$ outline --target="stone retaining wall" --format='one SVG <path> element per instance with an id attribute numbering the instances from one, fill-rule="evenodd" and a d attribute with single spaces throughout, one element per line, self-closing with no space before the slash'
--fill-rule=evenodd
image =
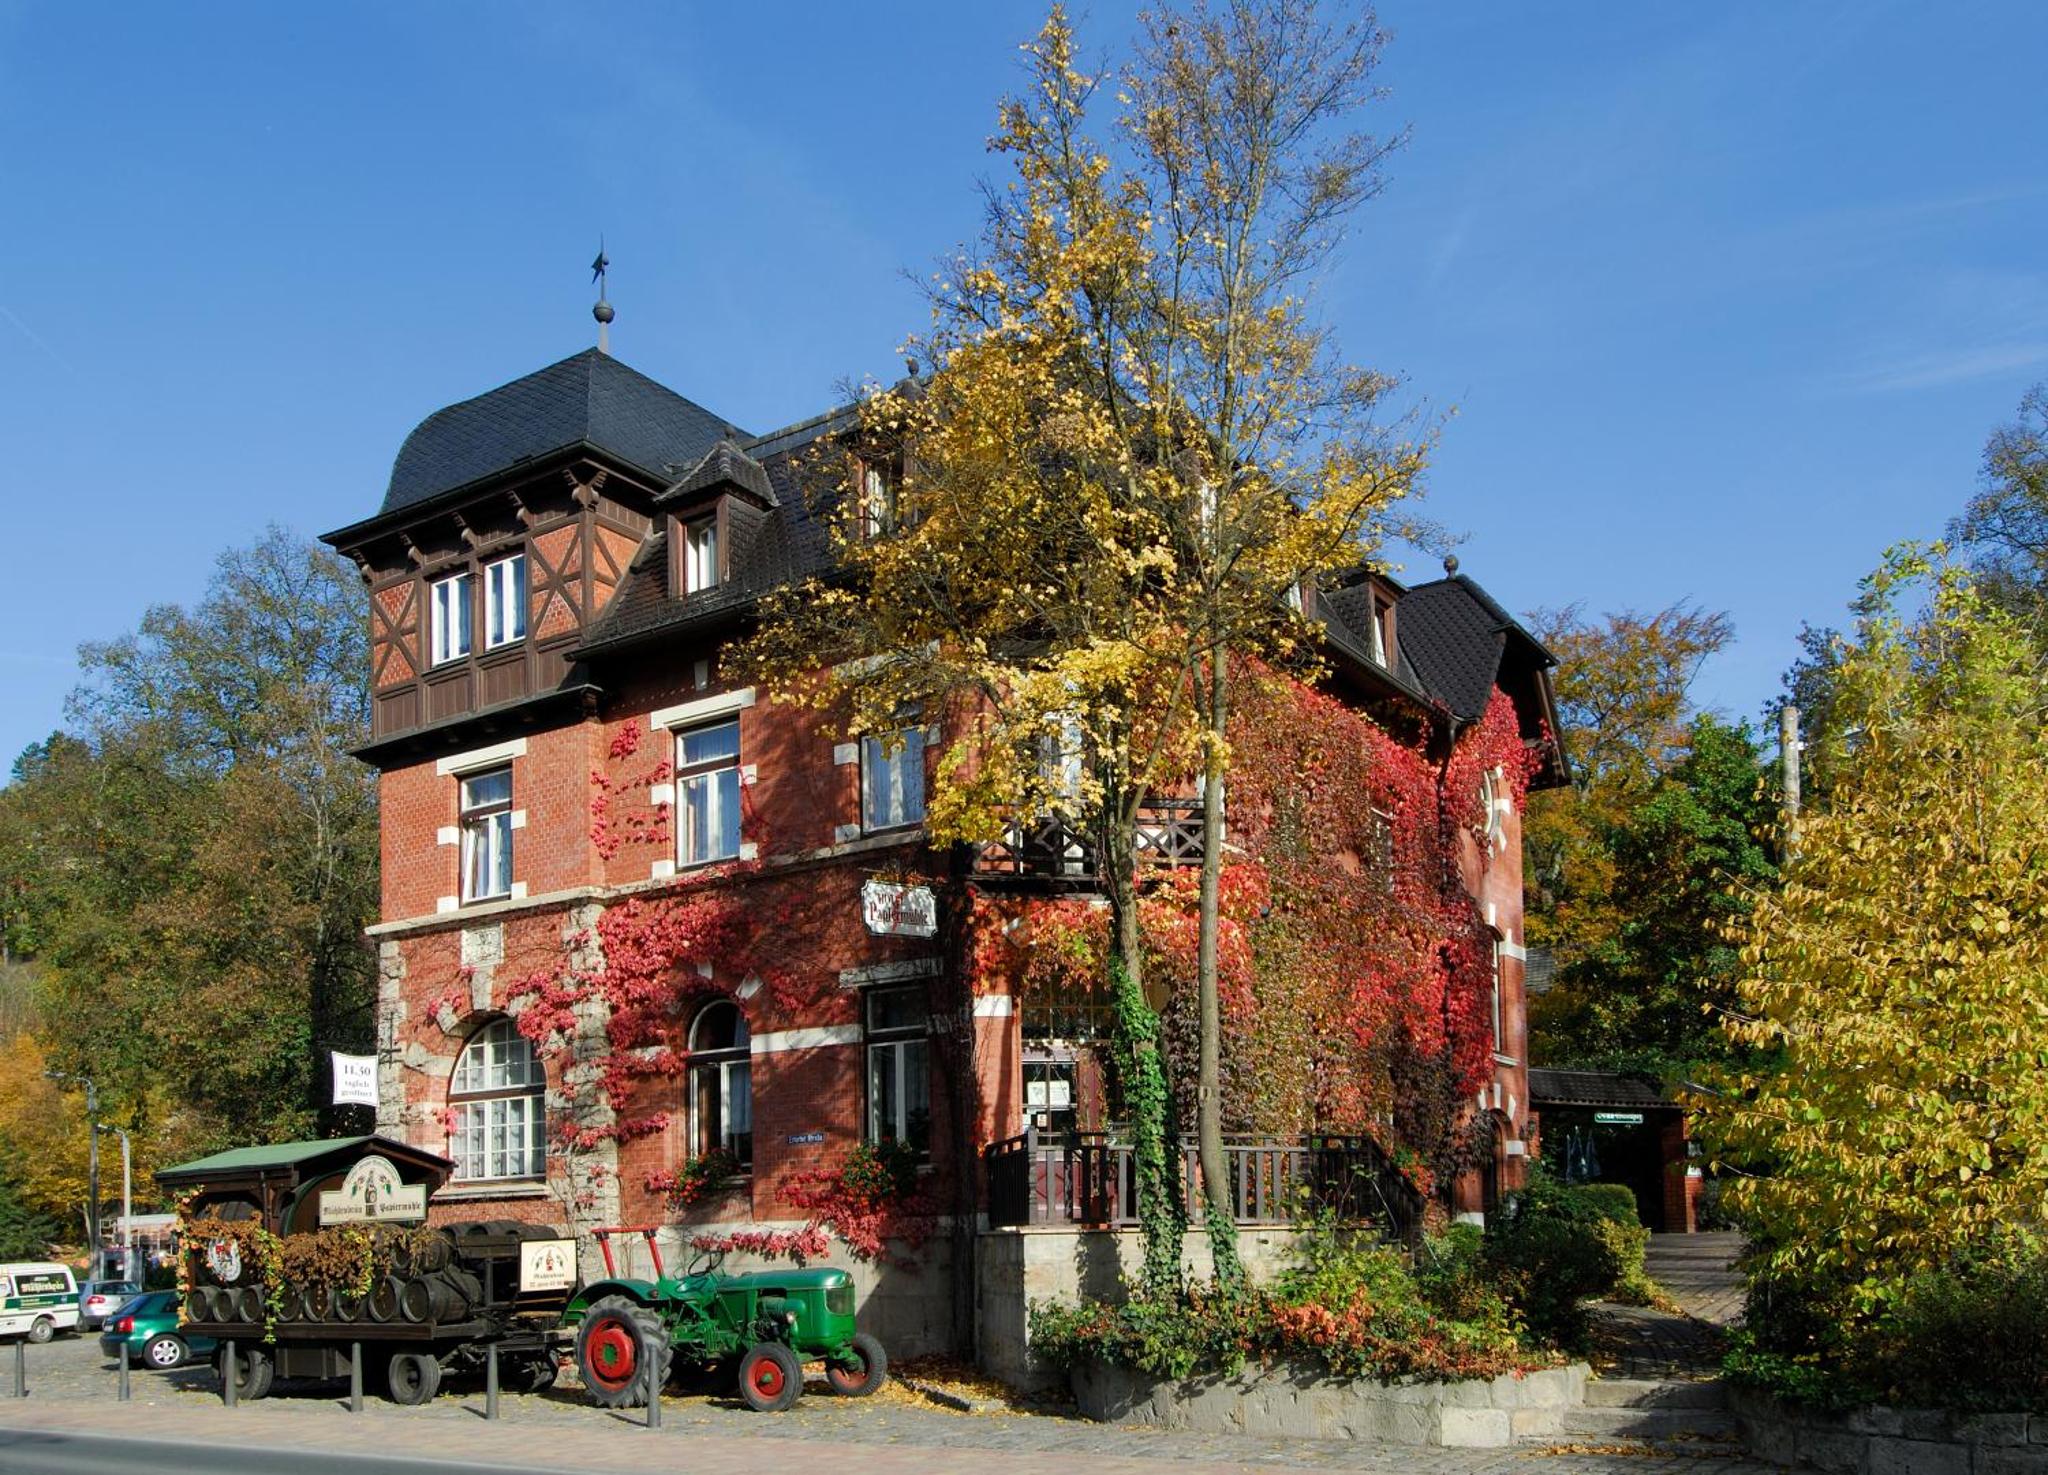
<path id="1" fill-rule="evenodd" d="M 1072 1380 L 1081 1414 L 1097 1421 L 1222 1433 L 1378 1441 L 1415 1446 L 1502 1448 L 1521 1438 L 1557 1433 L 1566 1412 L 1582 1403 L 1588 1370 L 1584 1363 L 1491 1379 L 1445 1383 L 1415 1382 L 1333 1381 L 1317 1363 L 1246 1367 L 1240 1374 L 1166 1382 L 1122 1369 L 1091 1363 L 1075 1370 Z"/>
<path id="2" fill-rule="evenodd" d="M 1874 1405 L 1833 1414 L 1807 1409 L 1753 1390 L 1730 1388 L 1730 1404 L 1747 1448 L 1760 1459 L 1851 1475 L 2048 1475 L 2048 1418 L 2018 1414 L 1955 1415 L 1939 1410 L 1903 1410 Z"/>

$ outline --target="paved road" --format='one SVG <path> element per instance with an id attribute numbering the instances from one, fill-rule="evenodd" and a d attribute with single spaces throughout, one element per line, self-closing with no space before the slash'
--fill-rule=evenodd
<path id="1" fill-rule="evenodd" d="M 330 1385 L 282 1385 L 283 1394 L 230 1411 L 219 1404 L 207 1369 L 135 1375 L 133 1403 L 114 1402 L 114 1375 L 91 1340 L 67 1339 L 31 1350 L 30 1398 L 18 1404 L 0 1395 L 0 1472 L 75 1475 L 117 1469 L 171 1475 L 187 1469 L 233 1475 L 260 1469 L 388 1475 L 439 1475 L 454 1465 L 487 1471 L 573 1470 L 579 1475 L 673 1469 L 695 1475 L 760 1475 L 766 1465 L 796 1462 L 839 1475 L 973 1471 L 975 1475 L 1045 1475 L 1049 1464 L 1085 1465 L 1091 1475 L 1338 1469 L 1419 1475 L 1614 1475 L 1652 1471 L 1686 1475 L 1763 1475 L 1773 1467 L 1731 1457 L 1725 1446 L 1703 1447 L 1699 1455 L 1646 1457 L 1588 1450 L 1437 1451 L 1319 1440 L 1276 1440 L 1106 1427 L 1059 1415 L 952 1413 L 898 1394 L 860 1402 L 808 1396 L 789 1415 L 755 1416 L 728 1398 L 678 1397 L 666 1400 L 663 1429 L 648 1431 L 629 1418 L 589 1408 L 573 1391 L 506 1397 L 500 1421 L 484 1422 L 480 1393 L 456 1391 L 422 1408 L 400 1408 L 372 1398 L 357 1417 Z M 381 1466 L 356 1463 L 365 1454 L 386 1457 Z"/>

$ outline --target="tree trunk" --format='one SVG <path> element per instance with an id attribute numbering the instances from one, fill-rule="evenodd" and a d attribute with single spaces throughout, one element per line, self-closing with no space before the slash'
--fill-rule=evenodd
<path id="1" fill-rule="evenodd" d="M 1224 730 L 1227 717 L 1227 653 L 1219 641 L 1211 653 L 1205 714 L 1208 730 L 1203 792 L 1203 848 L 1199 896 L 1197 1147 L 1214 1276 L 1219 1287 L 1235 1288 L 1245 1276 L 1237 1249 L 1222 1131 L 1220 1087 L 1220 1002 L 1218 944 L 1225 791 Z"/>

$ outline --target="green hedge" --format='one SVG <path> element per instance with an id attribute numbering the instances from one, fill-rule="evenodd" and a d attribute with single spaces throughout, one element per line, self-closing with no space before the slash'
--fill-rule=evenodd
<path id="1" fill-rule="evenodd" d="M 1521 1317 L 1527 1336 L 1542 1344 L 1570 1347 L 1583 1343 L 1587 1329 L 1584 1301 L 1613 1293 L 1654 1294 L 1642 1269 L 1647 1233 L 1639 1223 L 1630 1191 L 1614 1185 L 1565 1185 L 1538 1168 L 1527 1187 L 1506 1197 L 1488 1218 L 1483 1253 L 1501 1289 Z"/>

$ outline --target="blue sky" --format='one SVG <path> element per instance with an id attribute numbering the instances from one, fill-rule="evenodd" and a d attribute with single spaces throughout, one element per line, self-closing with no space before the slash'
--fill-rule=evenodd
<path id="1" fill-rule="evenodd" d="M 7 559 L 0 589 L 0 756 L 58 725 L 76 644 L 130 629 L 148 603 L 194 598 L 216 550 L 276 520 L 313 534 L 373 512 L 400 440 L 420 417 L 588 345 L 588 263 L 602 232 L 613 260 L 617 355 L 750 429 L 769 428 L 821 409 L 843 381 L 882 372 L 922 311 L 903 277 L 973 232 L 992 109 L 1041 13 L 1035 5 L 107 5 L 0 0 L 0 441 L 6 448 Z M 1773 694 L 1802 619 L 1831 620 L 1890 541 L 1935 533 L 1969 493 L 1983 437 L 2048 370 L 2048 113 L 2039 88 L 2048 7 L 2018 3 L 1542 7 L 1387 0 L 1384 126 L 1414 129 L 1319 297 L 1352 357 L 1402 375 L 1416 404 L 1452 412 L 1431 476 L 1430 513 L 1470 535 L 1463 566 L 1512 607 L 1654 608 L 1684 597 L 1733 613 L 1740 642 L 1703 673 L 1701 696 L 1741 716 Z M 1129 14 L 1098 4 L 1083 20 L 1097 45 L 1114 43 Z"/>

